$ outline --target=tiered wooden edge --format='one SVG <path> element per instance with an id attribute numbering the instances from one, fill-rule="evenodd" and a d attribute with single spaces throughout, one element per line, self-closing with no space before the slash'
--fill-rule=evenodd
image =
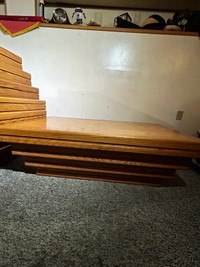
<path id="1" fill-rule="evenodd" d="M 31 75 L 28 73 L 23 71 L 22 66 L 22 59 L 18 56 L 1 47 L 0 48 L 0 124 L 8 123 L 13 122 L 20 120 L 39 118 L 46 116 L 46 105 L 45 101 L 39 101 L 39 89 L 31 86 Z"/>
<path id="2" fill-rule="evenodd" d="M 170 181 L 175 175 L 177 169 L 189 169 L 191 159 L 187 157 L 176 157 L 160 155 L 148 155 L 148 149 L 146 149 L 146 153 L 142 154 L 131 152 L 119 152 L 105 149 L 101 150 L 85 148 L 75 148 L 65 145 L 64 147 L 54 146 L 56 147 L 42 145 L 43 141 L 41 139 L 37 142 L 42 144 L 32 145 L 31 144 L 23 145 L 18 144 L 13 146 L 13 155 L 23 155 L 24 157 L 26 166 L 32 167 L 36 168 L 36 173 L 42 175 L 57 176 L 69 178 L 86 179 L 90 180 L 107 181 L 128 183 L 148 185 L 164 185 Z M 32 144 L 32 139 L 28 141 Z"/>
<path id="3" fill-rule="evenodd" d="M 159 155 L 159 148 L 149 148 L 151 152 L 145 147 L 141 150 L 133 146 L 101 144 L 50 139 L 13 136 L 0 136 L 0 140 L 9 140 L 13 143 L 12 148 L 14 155 L 19 155 L 24 156 L 25 165 L 36 169 L 36 173 L 41 175 L 56 176 L 70 178 L 117 182 L 159 186 L 169 184 L 173 179 L 177 169 L 187 169 L 190 167 L 191 159 L 194 154 L 199 152 L 186 151 L 182 150 L 177 150 L 177 156 L 173 155 L 173 151 L 169 153 L 170 150 L 163 149 Z"/>
<path id="4" fill-rule="evenodd" d="M 7 124 L 21 120 L 33 119 L 38 118 L 42 118 L 46 116 L 46 101 L 39 101 L 39 89 L 31 86 L 31 75 L 23 70 L 22 65 L 22 59 L 18 56 L 5 49 L 2 47 L 0 47 L 0 125 Z M 11 149 L 10 140 L 6 143 L 0 143 L 0 166 L 6 162 L 11 158 Z"/>
<path id="5" fill-rule="evenodd" d="M 160 138 L 156 133 L 156 138 L 152 139 L 137 138 L 133 135 L 129 136 L 129 133 L 134 129 L 128 127 L 126 122 L 118 125 L 114 128 L 109 122 L 109 130 L 112 129 L 112 135 L 99 133 L 100 129 L 103 129 L 108 126 L 104 120 L 100 128 L 99 121 L 95 121 L 96 126 L 95 131 L 88 130 L 88 124 L 84 125 L 84 121 L 76 120 L 73 126 L 74 132 L 68 129 L 63 131 L 63 127 L 57 126 L 68 125 L 73 122 L 60 119 L 55 117 L 53 129 L 49 128 L 46 116 L 46 102 L 39 100 L 39 90 L 31 86 L 31 75 L 22 70 L 22 61 L 19 57 L 0 47 L 0 129 L 0 141 L 4 143 L 1 150 L 10 149 L 6 142 L 12 144 L 12 149 L 13 155 L 19 155 L 24 157 L 26 166 L 35 168 L 37 174 L 71 178 L 128 183 L 159 186 L 169 184 L 173 179 L 177 169 L 189 169 L 192 157 L 198 157 L 200 153 L 200 144 L 191 137 L 189 140 L 179 133 L 175 133 L 176 139 L 172 130 L 173 138 L 168 138 L 169 129 L 164 130 L 165 138 Z M 122 127 L 122 131 L 119 135 L 115 133 Z M 124 126 L 128 134 L 124 135 Z M 150 128 L 150 134 L 156 132 Z M 84 126 L 88 132 L 83 131 Z M 28 120 L 25 122 L 19 122 L 22 120 Z M 149 125 L 145 128 L 149 131 Z"/>
<path id="6" fill-rule="evenodd" d="M 192 137 L 181 135 L 184 139 L 180 149 L 180 133 L 175 133 L 178 145 L 172 148 L 170 141 L 168 144 L 169 148 L 153 146 L 154 141 L 151 146 L 132 145 L 115 143 L 108 143 L 102 142 L 85 140 L 85 135 L 78 137 L 82 140 L 71 140 L 71 133 L 69 124 L 71 119 L 62 118 L 62 122 L 58 123 L 61 118 L 46 118 L 9 125 L 1 126 L 0 140 L 6 142 L 11 142 L 13 154 L 23 156 L 25 161 L 26 166 L 34 168 L 37 174 L 43 175 L 92 180 L 139 184 L 148 185 L 170 185 L 173 181 L 176 173 L 176 169 L 189 169 L 192 157 L 200 156 L 200 142 Z M 58 130 L 58 124 L 66 125 L 67 131 Z M 83 130 L 79 120 L 73 119 L 77 122 L 76 126 Z M 124 127 L 129 129 L 127 123 L 123 123 Z M 90 129 L 88 121 L 86 128 Z M 100 126 L 98 129 L 101 137 Z M 99 120 L 95 123 L 99 126 Z M 167 134 L 170 129 L 166 129 Z M 154 140 L 156 145 L 158 140 Z M 174 137 L 174 131 L 171 132 Z M 187 148 L 190 143 L 190 149 Z M 148 125 L 146 129 L 150 129 Z M 166 138 L 163 142 L 167 142 Z"/>

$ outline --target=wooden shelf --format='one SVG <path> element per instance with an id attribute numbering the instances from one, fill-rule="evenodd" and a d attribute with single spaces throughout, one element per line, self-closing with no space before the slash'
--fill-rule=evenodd
<path id="1" fill-rule="evenodd" d="M 140 29 L 119 28 L 109 27 L 104 27 L 88 26 L 70 25 L 64 24 L 66 25 L 60 24 L 41 23 L 40 22 L 40 27 L 57 28 L 67 29 L 84 30 L 102 31 L 119 32 L 136 33 L 155 34 L 175 35 L 188 36 L 198 36 L 200 35 L 196 32 L 192 32 L 174 31 L 154 30 Z"/>

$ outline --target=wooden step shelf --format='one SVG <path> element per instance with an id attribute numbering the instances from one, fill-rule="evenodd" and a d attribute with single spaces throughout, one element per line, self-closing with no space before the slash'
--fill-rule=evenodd
<path id="1" fill-rule="evenodd" d="M 22 146 L 22 149 L 26 151 L 18 150 L 17 152 L 15 144 L 13 145 L 13 149 L 12 153 L 15 155 L 21 155 L 27 158 L 36 158 L 40 163 L 40 160 L 46 159 L 50 162 L 60 161 L 60 163 L 65 162 L 68 164 L 72 163 L 85 165 L 86 164 L 94 165 L 95 164 L 108 164 L 108 166 L 115 166 L 118 168 L 124 168 L 126 165 L 126 169 L 139 168 L 144 168 L 144 167 L 152 169 L 154 168 L 167 169 L 188 169 L 190 163 L 190 159 L 186 158 L 182 159 L 183 158 L 167 157 L 160 156 L 159 160 L 155 160 L 159 157 L 155 156 L 149 157 L 143 154 L 138 156 L 138 154 L 130 153 L 128 159 L 126 159 L 127 153 L 110 153 L 107 151 L 96 151 L 90 150 L 87 152 L 87 156 L 84 156 L 85 149 L 78 149 L 71 155 L 71 149 L 69 149 L 63 154 L 52 154 L 52 149 L 54 153 L 55 153 L 55 147 L 50 147 L 51 152 L 47 153 L 37 152 L 27 152 L 26 148 L 27 147 Z M 32 145 L 32 151 L 35 151 L 34 147 Z M 27 146 L 30 147 L 30 145 Z"/>
<path id="2" fill-rule="evenodd" d="M 0 47 L 0 59 L 3 59 L 0 65 L 0 142 L 11 144 L 12 151 L 13 155 L 23 156 L 25 161 L 25 165 L 34 168 L 37 174 L 78 179 L 84 179 L 159 186 L 168 184 L 175 179 L 176 169 L 189 169 L 193 157 L 200 157 L 200 139 L 179 132 L 157 124 L 80 119 L 52 117 L 46 118 L 46 102 L 39 100 L 39 89 L 31 86 L 31 75 L 23 71 L 21 58 Z"/>
<path id="3" fill-rule="evenodd" d="M 28 99 L 32 99 L 39 100 L 39 89 L 31 86 L 18 83 L 9 81 L 2 79 L 0 79 L 0 97 L 9 98 L 13 98 Z"/>
<path id="4" fill-rule="evenodd" d="M 189 169 L 192 157 L 200 154 L 200 140 L 190 136 L 181 134 L 178 132 L 159 125 L 151 125 L 122 122 L 114 122 L 82 119 L 80 124 L 80 119 L 62 118 L 49 118 L 21 121 L 11 124 L 5 124 L 0 127 L 0 140 L 5 142 L 9 140 L 12 144 L 13 155 L 20 155 L 24 157 L 26 166 L 34 167 L 38 174 L 67 177 L 90 179 L 101 181 L 107 181 L 135 183 L 159 185 L 164 185 L 166 180 L 173 179 L 176 173 L 176 169 Z M 161 131 L 163 137 L 159 138 L 159 130 Z M 98 127 L 98 134 L 94 126 Z M 143 134 L 146 126 L 146 134 Z M 83 135 L 79 134 L 82 130 Z M 119 141 L 121 136 L 122 142 Z"/>

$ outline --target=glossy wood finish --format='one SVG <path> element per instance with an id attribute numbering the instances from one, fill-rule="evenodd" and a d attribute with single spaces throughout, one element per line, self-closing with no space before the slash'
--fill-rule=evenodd
<path id="1" fill-rule="evenodd" d="M 18 76 L 31 80 L 31 75 L 28 73 L 24 71 L 20 70 L 14 66 L 10 65 L 12 64 L 6 64 L 8 63 L 1 62 L 0 66 L 0 70 L 11 73 Z"/>
<path id="2" fill-rule="evenodd" d="M 0 79 L 6 80 L 7 81 L 14 82 L 31 86 L 31 75 L 28 73 L 23 71 L 22 68 L 22 59 L 18 56 L 5 49 L 1 47 L 0 48 L 0 55 L 2 60 L 0 62 Z"/>
<path id="3" fill-rule="evenodd" d="M 135 178 L 136 177 L 157 178 L 161 178 L 168 179 L 173 178 L 175 171 L 170 175 L 168 175 L 163 172 L 163 174 L 158 174 L 143 172 L 142 173 L 135 171 L 127 172 L 129 171 L 123 171 L 111 169 L 106 169 L 100 168 L 93 166 L 93 168 L 88 168 L 84 166 L 81 165 L 77 166 L 63 165 L 59 164 L 53 164 L 51 161 L 50 163 L 46 162 L 35 162 L 31 161 L 27 158 L 26 157 L 25 162 L 26 166 L 29 166 L 39 168 L 57 169 L 62 171 L 69 175 L 72 173 L 72 174 L 76 174 L 79 176 L 83 175 L 84 176 L 102 176 L 109 177 L 118 178 L 118 180 L 122 180 L 127 178 L 131 180 Z"/>
<path id="4" fill-rule="evenodd" d="M 67 148 L 76 148 L 96 150 L 104 151 L 123 152 L 128 152 L 135 153 L 146 154 L 150 157 L 153 155 L 167 155 L 173 157 L 178 157 L 183 158 L 187 157 L 190 158 L 199 157 L 199 151 L 179 150 L 164 149 L 154 148 L 148 148 L 148 150 L 144 147 L 127 146 L 115 145 L 100 144 L 96 143 L 67 141 L 48 139 L 43 138 L 21 137 L 20 136 L 4 135 L 2 134 L 2 130 L 4 125 L 0 125 L 0 141 L 3 142 L 8 142 L 16 144 L 20 144 L 27 145 L 25 144 L 33 145 L 37 145 L 38 148 L 39 145 L 46 146 L 52 146 L 54 150 L 56 146 L 57 147 L 60 147 L 64 149 Z M 38 118 L 34 118 L 35 121 Z M 10 126 L 12 125 L 11 123 Z"/>
<path id="5" fill-rule="evenodd" d="M 175 174 L 176 169 L 188 169 L 191 161 L 187 153 L 195 153 L 199 154 L 199 151 L 191 151 L 180 149 L 163 149 L 156 147 L 111 144 L 95 142 L 67 140 L 72 136 L 65 130 L 67 127 L 62 124 L 62 138 L 66 140 L 60 140 L 58 128 L 61 122 L 66 122 L 66 118 L 58 118 L 58 122 L 57 127 L 52 128 L 52 124 L 47 123 L 51 118 L 30 121 L 14 123 L 8 127 L 12 130 L 7 138 L 14 143 L 13 150 L 13 155 L 23 155 L 27 166 L 35 167 L 38 174 L 87 179 L 121 182 L 136 183 L 156 185 L 162 185 L 165 179 L 171 179 Z M 100 125 L 98 129 L 100 137 L 107 134 L 101 131 L 107 131 L 110 137 L 116 132 L 121 135 L 121 138 L 130 138 L 130 134 L 128 134 L 129 128 L 132 123 L 116 122 L 79 120 L 69 119 L 68 128 L 69 133 L 71 129 L 81 129 L 84 133 L 91 129 L 89 136 L 91 137 L 92 133 L 97 134 L 97 130 L 94 130 L 94 125 Z M 140 128 L 135 126 L 136 134 L 131 133 L 132 137 L 138 138 L 140 131 L 146 126 L 143 124 L 139 124 Z M 29 131 L 21 131 L 21 136 L 15 129 L 29 128 Z M 171 155 L 162 155 L 166 150 L 171 152 Z M 5 136 L 0 135 L 0 139 L 6 141 Z M 128 127 L 119 128 L 119 125 L 126 125 L 127 123 Z M 7 129 L 6 124 L 5 127 L 1 127 L 1 132 Z M 188 136 L 184 136 L 183 140 L 188 142 Z M 40 137 L 40 133 L 46 133 L 45 137 Z M 144 149 L 138 153 L 137 148 Z M 43 128 L 44 123 L 49 127 Z M 47 133 L 53 131 L 52 136 Z M 142 132 L 141 138 L 146 135 Z M 116 127 L 111 127 L 113 122 Z M 56 118 L 52 118 L 55 124 Z M 172 130 L 173 139 L 175 134 Z M 177 133 L 178 138 L 181 133 Z M 84 125 L 89 128 L 83 128 Z M 152 130 L 152 126 L 148 131 Z M 118 131 L 115 130 L 118 126 Z M 57 132 L 59 139 L 57 139 Z M 179 153 L 179 155 L 174 154 Z"/>
<path id="6" fill-rule="evenodd" d="M 0 112 L 5 111 L 3 112 L 7 111 L 11 112 L 12 110 L 12 112 L 17 111 L 22 111 L 39 110 L 45 110 L 45 105 L 43 104 L 32 104 L 26 103 L 20 104 L 16 103 L 18 104 L 8 103 L 4 104 L 0 103 Z"/>
<path id="7" fill-rule="evenodd" d="M 138 183 L 148 185 L 162 185 L 166 179 L 171 179 L 175 176 L 176 168 L 181 169 L 189 168 L 190 160 L 189 158 L 183 158 L 166 156 L 162 156 L 121 152 L 112 151 L 101 150 L 97 150 L 67 147 L 54 147 L 50 146 L 50 143 L 42 146 L 37 145 L 19 144 L 20 143 L 13 145 L 13 155 L 23 155 L 27 166 L 35 167 L 37 174 L 76 178 L 83 179 L 121 182 Z"/>
<path id="8" fill-rule="evenodd" d="M 71 129 L 76 129 L 78 133 L 82 130 L 85 134 L 90 130 L 89 136 L 96 135 L 98 130 L 100 137 L 106 136 L 106 132 L 111 138 L 116 131 L 123 138 L 130 138 L 129 130 L 133 123 L 100 121 L 88 120 L 76 120 L 72 119 L 58 118 L 58 123 L 56 128 L 55 124 L 56 118 L 49 118 L 47 119 L 38 119 L 31 121 L 18 122 L 11 125 L 7 125 L 0 127 L 0 140 L 9 140 L 14 143 L 13 148 L 13 155 L 24 155 L 25 165 L 36 168 L 37 174 L 67 177 L 82 179 L 90 179 L 119 182 L 138 183 L 149 185 L 160 185 L 164 183 L 164 180 L 173 178 L 175 174 L 176 169 L 185 169 L 189 168 L 191 160 L 187 153 L 195 153 L 199 154 L 199 151 L 194 151 L 179 149 L 164 149 L 156 147 L 140 146 L 117 144 L 95 142 L 67 140 L 71 138 Z M 141 139 L 150 135 L 155 137 L 155 132 L 150 133 L 154 127 L 149 127 L 147 135 L 141 132 L 145 128 L 145 124 L 134 124 L 136 130 L 135 134 L 131 132 L 132 139 L 141 135 Z M 189 142 L 190 137 L 183 135 L 183 142 Z M 63 140 L 60 139 L 58 128 L 62 124 L 61 131 Z M 171 152 L 171 155 L 162 155 L 166 150 Z M 30 130 L 16 131 L 16 130 L 28 128 Z M 1 134 L 5 130 L 9 136 Z M 176 134 L 172 131 L 173 140 Z M 40 136 L 41 133 L 45 134 L 45 138 Z M 181 134 L 177 133 L 178 139 Z M 136 152 L 139 147 L 140 153 Z M 52 120 L 53 124 L 47 122 Z M 44 129 L 44 122 L 47 127 Z M 99 128 L 95 130 L 94 126 Z M 66 121 L 71 123 L 65 124 Z M 48 135 L 52 132 L 53 135 Z M 197 140 L 192 138 L 192 141 Z M 179 155 L 174 154 L 179 153 Z"/>
<path id="9" fill-rule="evenodd" d="M 200 140 L 196 138 L 165 127 L 157 124 L 127 122 L 107 121 L 83 119 L 63 118 L 49 117 L 49 118 L 38 120 L 28 122 L 21 122 L 8 126 L 2 126 L 1 131 L 2 134 L 16 135 L 20 136 L 29 137 L 47 138 L 51 139 L 72 141 L 91 142 L 108 144 L 123 145 L 143 147 L 164 148 L 200 151 Z"/>
<path id="10" fill-rule="evenodd" d="M 16 68 L 20 70 L 22 70 L 22 64 L 16 61 L 13 61 L 13 60 L 9 58 L 4 56 L 4 55 L 0 53 L 0 62 Z"/>
<path id="11" fill-rule="evenodd" d="M 23 77 L 21 76 L 16 75 L 12 73 L 10 73 L 6 71 L 0 69 L 0 79 L 3 79 L 9 81 L 18 83 L 31 86 L 31 80 Z"/>
<path id="12" fill-rule="evenodd" d="M 183 158 L 159 156 L 159 160 L 157 156 L 153 155 L 150 157 L 146 155 L 137 154 L 133 153 L 121 153 L 105 151 L 97 151 L 82 149 L 66 149 L 62 152 L 62 148 L 55 147 L 37 146 L 26 145 L 20 146 L 13 145 L 13 155 L 21 155 L 25 157 L 34 157 L 38 160 L 46 159 L 54 161 L 65 162 L 65 161 L 78 163 L 82 162 L 82 165 L 87 164 L 109 164 L 109 166 L 114 165 L 118 168 L 124 167 L 126 164 L 126 169 L 137 168 L 145 168 L 170 169 L 188 169 L 190 161 L 188 158 Z"/>
<path id="13" fill-rule="evenodd" d="M 7 98 L 5 99 L 0 97 L 0 112 L 8 112 L 23 111 L 40 110 L 46 110 L 46 103 L 43 101 L 38 101 L 36 99 L 34 104 L 34 100 L 18 99 L 17 100 L 14 98 Z"/>
<path id="14" fill-rule="evenodd" d="M 31 76 L 29 73 L 22 71 L 22 59 L 16 55 L 12 53 L 1 47 L 0 48 L 0 59 L 2 59 L 0 62 L 0 124 L 5 124 L 17 121 L 45 117 L 46 115 L 46 101 L 39 101 L 39 89 L 31 86 Z"/>
<path id="15" fill-rule="evenodd" d="M 17 98 L 32 99 L 38 100 L 39 98 L 39 94 L 31 92 L 24 91 L 20 90 L 11 89 L 4 87 L 6 88 L 2 88 L 0 85 L 0 96 L 5 97 Z"/>
<path id="16" fill-rule="evenodd" d="M 46 101 L 40 100 L 22 99 L 24 98 L 14 98 L 0 97 L 0 102 L 1 104 L 5 103 L 10 104 L 43 104 L 44 106 L 46 105 Z"/>
<path id="17" fill-rule="evenodd" d="M 46 118 L 46 105 L 45 101 L 34 100 L 34 97 L 38 97 L 38 89 L 26 84 L 24 81 L 31 81 L 31 76 L 20 69 L 20 66 L 11 66 L 10 60 L 7 64 L 4 60 L 0 66 L 0 142 L 8 142 L 12 144 L 13 154 L 24 156 L 25 164 L 36 169 L 36 173 L 44 175 L 49 175 L 82 179 L 91 179 L 101 181 L 123 182 L 150 185 L 162 185 L 174 177 L 177 169 L 186 169 L 190 167 L 191 157 L 200 157 L 200 140 L 194 137 L 179 133 L 179 132 L 157 124 L 111 121 L 65 118 L 55 118 L 57 117 Z M 4 51 L 4 56 L 15 62 L 15 64 L 21 64 L 20 59 L 5 51 L 0 49 L 0 56 Z M 4 78 L 1 77 L 1 71 L 5 72 Z M 19 82 L 12 82 L 17 78 Z M 11 94 L 5 95 L 5 92 Z"/>
<path id="18" fill-rule="evenodd" d="M 31 87 L 31 76 L 29 73 L 22 71 L 22 59 L 18 56 L 1 47 L 0 48 L 0 124 L 12 123 L 21 120 L 25 120 L 29 119 L 40 118 L 46 116 L 46 101 L 39 101 L 39 89 L 37 88 Z M 0 165 L 4 164 L 11 159 L 11 144 L 0 143 Z"/>
<path id="19" fill-rule="evenodd" d="M 15 54 L 11 52 L 0 46 L 0 54 L 4 56 L 4 57 L 9 59 L 19 64 L 22 64 L 22 58 Z"/>
<path id="20" fill-rule="evenodd" d="M 132 139 L 136 136 L 137 140 L 139 139 L 139 146 L 114 143 L 96 142 L 90 142 L 85 140 L 86 130 L 91 129 L 90 134 L 88 131 L 88 135 L 91 139 L 93 132 L 96 136 L 97 132 L 90 126 L 90 122 L 83 121 L 86 128 L 77 120 L 70 119 L 71 123 L 68 128 L 69 136 L 63 125 L 61 129 L 62 140 L 59 134 L 58 126 L 61 121 L 67 122 L 64 118 L 58 118 L 57 128 L 47 123 L 51 118 L 45 118 L 13 123 L 0 126 L 0 141 L 9 141 L 13 143 L 13 155 L 23 155 L 27 166 L 35 167 L 37 173 L 47 175 L 60 175 L 63 177 L 69 177 L 120 182 L 139 183 L 140 178 L 142 184 L 163 184 L 163 179 L 171 179 L 175 174 L 176 169 L 185 169 L 189 168 L 192 156 L 200 154 L 199 150 L 179 149 L 181 133 L 177 133 L 177 137 L 178 147 L 170 148 L 163 148 L 147 146 L 141 146 L 139 137 L 141 129 L 144 129 L 145 125 L 140 125 L 142 128 L 135 126 L 136 132 L 131 132 Z M 101 121 L 92 121 L 92 125 L 99 125 L 99 129 L 100 140 L 107 135 L 104 131 L 107 131 L 109 138 L 113 137 L 115 132 L 121 135 L 121 138 L 131 138 L 128 132 L 129 128 L 132 123 L 122 123 L 122 125 L 128 125 L 128 128 L 124 127 L 120 129 L 121 122 L 114 122 L 115 127 L 111 127 L 113 122 Z M 77 128 L 80 132 L 79 126 L 84 133 L 84 140 L 80 141 L 70 140 L 71 136 L 71 129 Z M 156 134 L 149 134 L 153 128 L 147 126 L 148 131 L 148 135 L 141 133 L 141 139 L 145 141 L 149 135 L 155 137 L 149 139 L 155 141 Z M 188 146 L 190 137 L 183 135 L 182 140 L 183 144 Z M 195 140 L 196 148 L 198 149 L 199 141 L 198 139 L 191 137 L 193 143 Z M 176 133 L 172 131 L 173 140 Z M 44 128 L 44 123 L 49 127 Z M 55 124 L 56 118 L 52 119 Z M 76 128 L 75 126 L 75 120 L 77 123 Z M 119 127 L 116 132 L 117 125 Z M 167 132 L 171 130 L 167 129 Z"/>
<path id="21" fill-rule="evenodd" d="M 142 154 L 140 155 L 143 156 L 147 153 L 147 148 L 145 147 L 130 146 L 122 145 L 116 145 L 104 144 L 85 142 L 67 141 L 63 140 L 59 140 L 40 138 L 13 136 L 9 135 L 10 141 L 20 145 L 22 142 L 24 145 L 29 144 L 26 147 L 26 151 L 29 151 L 29 147 L 35 151 L 40 151 L 41 153 L 46 151 L 51 152 L 47 146 L 52 146 L 54 151 L 59 154 L 65 152 L 69 153 L 69 150 L 75 151 L 75 150 L 80 149 L 82 152 L 84 149 L 84 154 L 90 155 L 91 151 L 102 151 L 103 154 L 105 150 L 106 151 L 117 155 L 124 152 L 128 155 L 128 153 L 134 153 L 134 155 Z M 148 148 L 148 154 L 152 159 L 152 155 L 157 156 L 162 158 L 164 156 L 168 156 L 172 157 L 172 162 L 174 158 L 180 158 L 181 160 L 187 158 L 199 157 L 199 151 L 184 150 L 172 149 Z M 8 136 L 1 134 L 0 136 L 0 140 L 7 142 L 8 140 Z M 80 150 L 72 153 L 80 153 Z M 3 128 L 1 126 L 0 131 L 1 133 Z M 59 152 L 57 149 L 59 146 Z M 19 148 L 17 146 L 17 151 Z M 120 157 L 124 157 L 124 153 L 123 156 Z M 17 142 L 14 141 L 17 140 Z"/>
<path id="22" fill-rule="evenodd" d="M 46 111 L 44 110 L 32 110 L 34 111 L 30 110 L 32 111 L 26 111 L 10 112 L 1 112 L 0 115 L 0 123 L 3 122 L 1 123 L 9 122 L 9 120 L 17 120 L 15 119 L 23 120 L 25 118 L 32 118 L 41 116 L 45 116 L 46 115 Z"/>
<path id="23" fill-rule="evenodd" d="M 9 97 L 14 98 L 33 99 L 39 99 L 39 89 L 31 86 L 14 82 L 8 81 L 4 79 L 0 79 L 0 97 Z"/>
<path id="24" fill-rule="evenodd" d="M 146 174 L 154 176 L 161 175 L 166 178 L 173 176 L 175 172 L 175 168 L 169 168 L 169 165 L 158 165 L 151 163 L 140 162 L 120 160 L 107 159 L 87 157 L 71 156 L 65 156 L 61 155 L 49 154 L 30 153 L 18 151 L 13 151 L 13 155 L 22 155 L 25 157 L 25 161 L 28 162 L 36 163 L 51 164 L 59 166 L 66 166 L 87 168 L 94 169 L 98 170 L 119 171 L 123 173 L 134 173 L 140 175 Z"/>
<path id="25" fill-rule="evenodd" d="M 9 81 L 2 79 L 0 79 L 0 88 L 5 89 L 5 88 L 10 89 L 11 89 L 24 92 L 29 92 L 37 94 L 39 94 L 39 89 L 34 87 L 18 83 L 12 82 L 13 81 Z M 0 95 L 1 97 L 3 96 L 1 95 Z"/>

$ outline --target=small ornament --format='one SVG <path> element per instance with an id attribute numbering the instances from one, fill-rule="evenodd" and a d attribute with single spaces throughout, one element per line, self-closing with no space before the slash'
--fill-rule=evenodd
<path id="1" fill-rule="evenodd" d="M 81 25 L 83 25 L 83 17 L 82 19 L 83 15 L 86 20 L 86 18 L 85 14 L 82 9 L 83 8 L 77 7 L 74 11 L 72 17 L 73 18 L 75 14 L 76 18 L 76 24 Z"/>

